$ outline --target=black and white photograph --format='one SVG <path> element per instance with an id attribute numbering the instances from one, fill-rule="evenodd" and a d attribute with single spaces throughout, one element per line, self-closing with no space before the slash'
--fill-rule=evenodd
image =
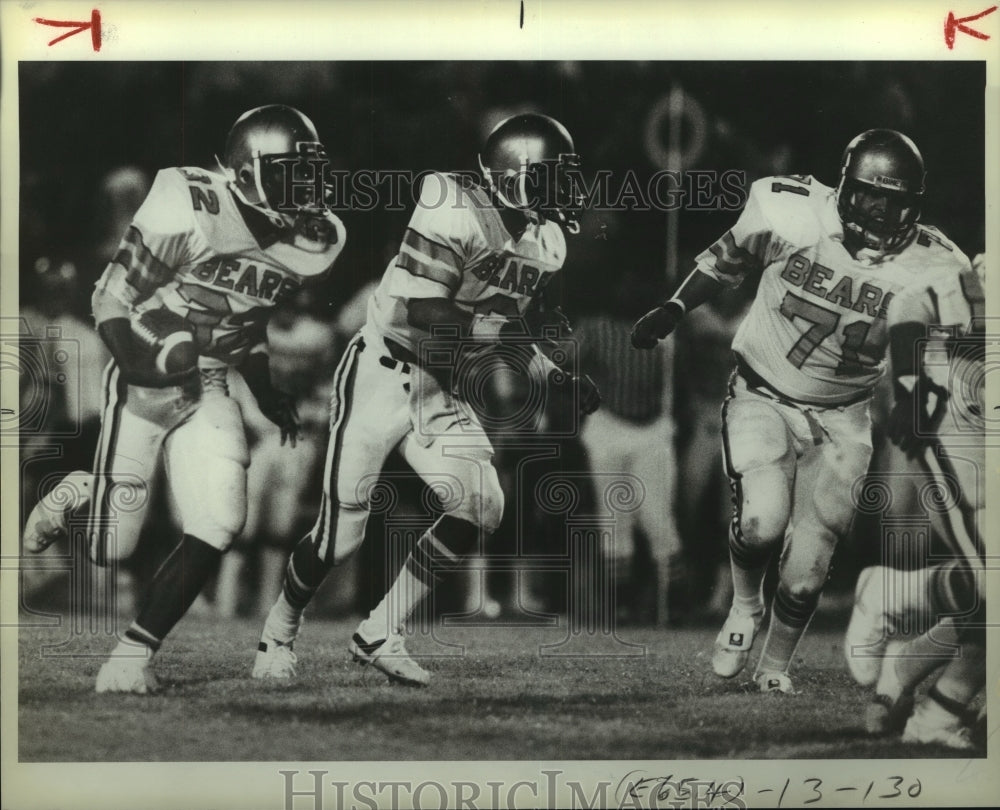
<path id="1" fill-rule="evenodd" d="M 898 35 L 927 20 L 926 42 L 878 51 L 885 29 L 850 4 L 839 28 L 827 8 L 789 49 L 767 22 L 809 13 L 782 3 L 734 19 L 713 5 L 526 2 L 374 4 L 3 3 L 2 444 L 3 482 L 3 751 L 5 808 L 675 807 L 992 806 L 1000 796 L 996 765 L 997 640 L 985 593 L 997 587 L 996 517 L 1000 347 L 996 133 L 1000 11 L 915 2 Z M 720 25 L 719 42 L 681 41 L 670 20 L 690 32 Z"/>

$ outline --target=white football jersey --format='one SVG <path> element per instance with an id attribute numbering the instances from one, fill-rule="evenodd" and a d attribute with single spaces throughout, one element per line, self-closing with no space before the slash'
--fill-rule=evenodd
<path id="1" fill-rule="evenodd" d="M 145 201 L 136 214 L 114 258 L 97 284 L 135 312 L 164 307 L 184 317 L 192 325 L 201 357 L 225 364 L 238 365 L 250 350 L 263 345 L 269 309 L 294 293 L 306 279 L 326 274 L 345 245 L 345 228 L 338 218 L 329 213 L 334 235 L 325 249 L 317 250 L 291 233 L 284 235 L 258 221 L 264 216 L 237 203 L 224 176 L 195 168 L 168 168 L 159 172 Z"/>
<path id="2" fill-rule="evenodd" d="M 761 179 L 752 184 L 746 206 L 732 229 L 696 258 L 698 269 L 727 285 L 736 285 L 749 273 L 762 273 L 758 292 L 732 343 L 734 351 L 775 390 L 793 400 L 821 405 L 840 405 L 868 394 L 884 372 L 888 340 L 887 309 L 891 300 L 919 277 L 938 272 L 958 272 L 969 266 L 968 259 L 937 229 L 919 224 L 910 243 L 895 253 L 880 255 L 864 250 L 854 259 L 843 246 L 843 228 L 837 211 L 835 190 L 807 176 L 780 176 Z"/>
<path id="3" fill-rule="evenodd" d="M 466 312 L 519 317 L 524 315 L 533 297 L 544 289 L 564 263 L 566 248 L 561 226 L 552 221 L 531 223 L 516 241 L 506 229 L 497 210 L 484 190 L 454 175 L 433 174 L 424 178 L 419 199 L 397 254 L 390 263 L 368 305 L 368 326 L 417 354 L 417 342 L 429 334 L 408 324 L 406 302 L 410 298 L 449 298 Z"/>
<path id="4" fill-rule="evenodd" d="M 888 311 L 889 326 L 908 322 L 928 326 L 924 357 L 924 371 L 939 384 L 952 390 L 952 396 L 961 395 L 967 401 L 980 405 L 980 416 L 985 396 L 985 262 L 978 256 L 976 265 L 963 268 L 957 272 L 952 268 L 943 268 L 922 278 L 895 297 Z M 956 385 L 963 387 L 962 391 L 954 390 Z"/>

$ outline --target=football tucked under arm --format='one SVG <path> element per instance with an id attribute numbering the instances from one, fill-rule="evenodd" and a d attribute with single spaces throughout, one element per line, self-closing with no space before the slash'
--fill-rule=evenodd
<path id="1" fill-rule="evenodd" d="M 183 330 L 192 338 L 185 322 L 177 316 L 171 325 L 154 318 L 143 321 L 140 316 L 125 317 L 118 316 L 99 321 L 98 332 L 114 358 L 126 383 L 142 387 L 161 388 L 185 384 L 196 371 L 198 354 L 193 339 L 167 339 L 176 332 Z M 172 370 L 160 371 L 158 363 L 164 368 Z"/>
<path id="2" fill-rule="evenodd" d="M 144 312 L 131 320 L 132 331 L 137 341 L 147 352 L 154 368 L 160 373 L 166 375 L 188 372 L 197 366 L 198 351 L 191 328 L 184 318 L 167 309 L 158 309 Z"/>

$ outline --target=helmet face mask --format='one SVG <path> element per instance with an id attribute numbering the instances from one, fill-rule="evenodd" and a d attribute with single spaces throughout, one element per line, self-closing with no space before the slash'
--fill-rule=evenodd
<path id="1" fill-rule="evenodd" d="M 921 155 L 909 138 L 892 130 L 870 130 L 856 137 L 845 150 L 837 194 L 838 212 L 846 231 L 858 238 L 865 248 L 882 253 L 893 252 L 905 245 L 912 236 L 920 216 L 920 205 L 924 187 L 924 169 Z"/>
<path id="2" fill-rule="evenodd" d="M 500 123 L 489 136 L 479 159 L 480 169 L 487 186 L 503 206 L 523 212 L 529 220 L 553 219 L 570 233 L 579 233 L 578 219 L 583 208 L 583 196 L 579 189 L 580 156 L 574 150 L 572 138 L 561 124 L 548 116 L 536 114 L 524 114 L 511 117 Z"/>
<path id="3" fill-rule="evenodd" d="M 308 242 L 325 248 L 333 231 L 325 200 L 324 170 L 328 162 L 326 152 L 311 121 L 296 109 L 282 105 L 268 105 L 244 113 L 233 126 L 227 140 L 224 160 L 220 162 L 229 179 L 234 193 L 246 204 L 262 212 L 277 227 L 292 230 Z"/>

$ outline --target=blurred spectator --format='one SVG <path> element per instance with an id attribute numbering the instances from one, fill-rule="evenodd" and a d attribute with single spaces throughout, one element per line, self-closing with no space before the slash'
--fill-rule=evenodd
<path id="1" fill-rule="evenodd" d="M 731 598 L 731 578 L 728 559 L 727 530 L 732 511 L 729 488 L 723 463 L 721 411 L 733 365 L 731 345 L 735 333 L 747 310 L 750 300 L 745 291 L 736 291 L 696 308 L 683 320 L 676 335 L 677 361 L 675 379 L 678 390 L 678 423 L 681 427 L 679 478 L 684 482 L 679 517 L 683 532 L 686 557 L 693 572 L 702 572 L 702 577 L 688 577 L 688 597 L 692 605 L 705 604 L 698 590 L 692 587 L 691 579 L 704 579 L 706 570 L 710 579 L 709 614 L 727 614 Z"/>
<path id="2" fill-rule="evenodd" d="M 602 393 L 602 407 L 585 421 L 581 435 L 593 473 L 634 475 L 644 495 L 636 511 L 619 511 L 615 517 L 613 545 L 604 549 L 606 560 L 614 563 L 616 580 L 627 587 L 618 588 L 619 606 L 631 607 L 637 620 L 666 625 L 669 614 L 668 597 L 673 562 L 681 547 L 675 521 L 677 457 L 674 450 L 675 428 L 673 417 L 673 341 L 663 341 L 654 352 L 638 352 L 631 347 L 630 334 L 635 312 L 655 297 L 655 291 L 635 272 L 625 272 L 618 277 L 615 294 L 606 313 L 580 319 L 574 331 L 579 346 L 580 368 L 592 376 Z M 652 614 L 644 615 L 650 606 L 626 603 L 639 590 L 631 586 L 638 573 L 636 548 L 640 543 L 656 568 Z"/>

